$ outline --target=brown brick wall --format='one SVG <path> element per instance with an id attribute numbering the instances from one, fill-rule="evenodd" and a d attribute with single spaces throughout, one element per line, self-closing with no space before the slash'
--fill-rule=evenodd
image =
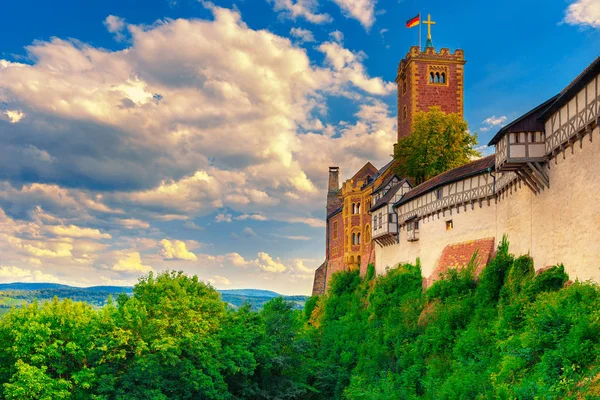
<path id="1" fill-rule="evenodd" d="M 413 124 L 414 114 L 418 111 L 427 111 L 433 106 L 438 106 L 446 113 L 456 112 L 463 116 L 464 72 L 464 55 L 462 50 L 456 50 L 454 54 L 444 48 L 437 52 L 433 49 L 428 49 L 424 52 L 419 52 L 418 47 L 412 47 L 406 57 L 400 63 L 398 69 L 398 75 L 396 79 L 398 92 L 398 140 L 410 134 Z M 429 84 L 429 66 L 441 66 L 447 69 L 446 84 Z M 407 92 L 403 93 L 403 80 L 406 80 Z M 404 119 L 403 110 L 406 105 L 407 118 Z"/>
<path id="2" fill-rule="evenodd" d="M 475 260 L 476 268 L 475 275 L 478 276 L 492 257 L 495 249 L 495 238 L 486 238 L 475 240 L 449 245 L 445 247 L 434 271 L 424 282 L 426 287 L 430 286 L 434 282 L 439 279 L 442 274 L 452 268 L 462 268 L 468 265 L 473 256 L 477 251 L 477 256 Z"/>

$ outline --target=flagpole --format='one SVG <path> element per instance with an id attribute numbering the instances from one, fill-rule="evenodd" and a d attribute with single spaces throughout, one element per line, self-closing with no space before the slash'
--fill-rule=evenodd
<path id="1" fill-rule="evenodd" d="M 421 14 L 419 11 L 419 54 L 422 50 L 421 49 L 421 35 L 422 37 L 421 32 Z"/>

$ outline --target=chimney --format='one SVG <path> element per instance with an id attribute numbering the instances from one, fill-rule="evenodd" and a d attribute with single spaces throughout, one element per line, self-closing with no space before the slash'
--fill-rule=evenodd
<path id="1" fill-rule="evenodd" d="M 338 197 L 337 194 L 339 190 L 339 167 L 329 167 L 329 177 L 327 199 L 327 203 L 326 207 L 327 211 L 327 216 L 341 205 L 341 201 Z"/>

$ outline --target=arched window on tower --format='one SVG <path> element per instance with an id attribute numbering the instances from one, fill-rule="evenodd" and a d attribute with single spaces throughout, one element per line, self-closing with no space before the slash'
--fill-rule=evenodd
<path id="1" fill-rule="evenodd" d="M 360 214 L 361 213 L 360 206 L 361 208 L 361 204 L 359 203 L 357 203 L 356 210 L 356 214 Z"/>
<path id="2" fill-rule="evenodd" d="M 432 72 L 430 72 L 430 83 L 434 83 L 434 73 Z"/>
<path id="3" fill-rule="evenodd" d="M 359 233 L 356 234 L 357 242 L 356 244 L 360 245 L 361 243 L 361 234 Z"/>
<path id="4" fill-rule="evenodd" d="M 441 79 L 440 83 L 446 83 L 446 76 L 444 72 L 443 71 L 441 75 Z"/>
<path id="5" fill-rule="evenodd" d="M 352 233 L 352 245 L 355 245 L 356 243 L 356 234 L 354 233 Z"/>
<path id="6" fill-rule="evenodd" d="M 440 74 L 438 71 L 435 75 L 435 83 L 440 83 Z"/>
<path id="7" fill-rule="evenodd" d="M 407 107 L 408 106 L 404 105 L 403 110 L 403 120 L 404 122 L 407 118 Z"/>
<path id="8" fill-rule="evenodd" d="M 356 212 L 356 208 L 355 203 L 352 203 L 352 214 L 355 214 Z"/>

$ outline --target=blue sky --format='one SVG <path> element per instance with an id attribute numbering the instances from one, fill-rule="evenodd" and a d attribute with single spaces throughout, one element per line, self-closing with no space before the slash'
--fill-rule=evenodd
<path id="1" fill-rule="evenodd" d="M 324 201 L 328 165 L 340 165 L 344 179 L 367 161 L 383 166 L 395 140 L 395 76 L 398 62 L 418 39 L 418 28 L 405 29 L 404 22 L 420 12 L 437 22 L 432 31 L 434 46 L 465 50 L 465 116 L 483 146 L 500 127 L 558 92 L 599 54 L 600 4 L 597 0 L 480 2 L 405 1 L 343 0 L 271 0 L 202 2 L 183 0 L 115 1 L 83 3 L 79 1 L 32 1 L 7 3 L 0 18 L 0 129 L 4 144 L 0 156 L 0 281 L 54 281 L 77 285 L 132 284 L 140 274 L 170 268 L 195 274 L 221 288 L 257 287 L 288 293 L 309 293 L 313 272 L 324 256 Z"/>

